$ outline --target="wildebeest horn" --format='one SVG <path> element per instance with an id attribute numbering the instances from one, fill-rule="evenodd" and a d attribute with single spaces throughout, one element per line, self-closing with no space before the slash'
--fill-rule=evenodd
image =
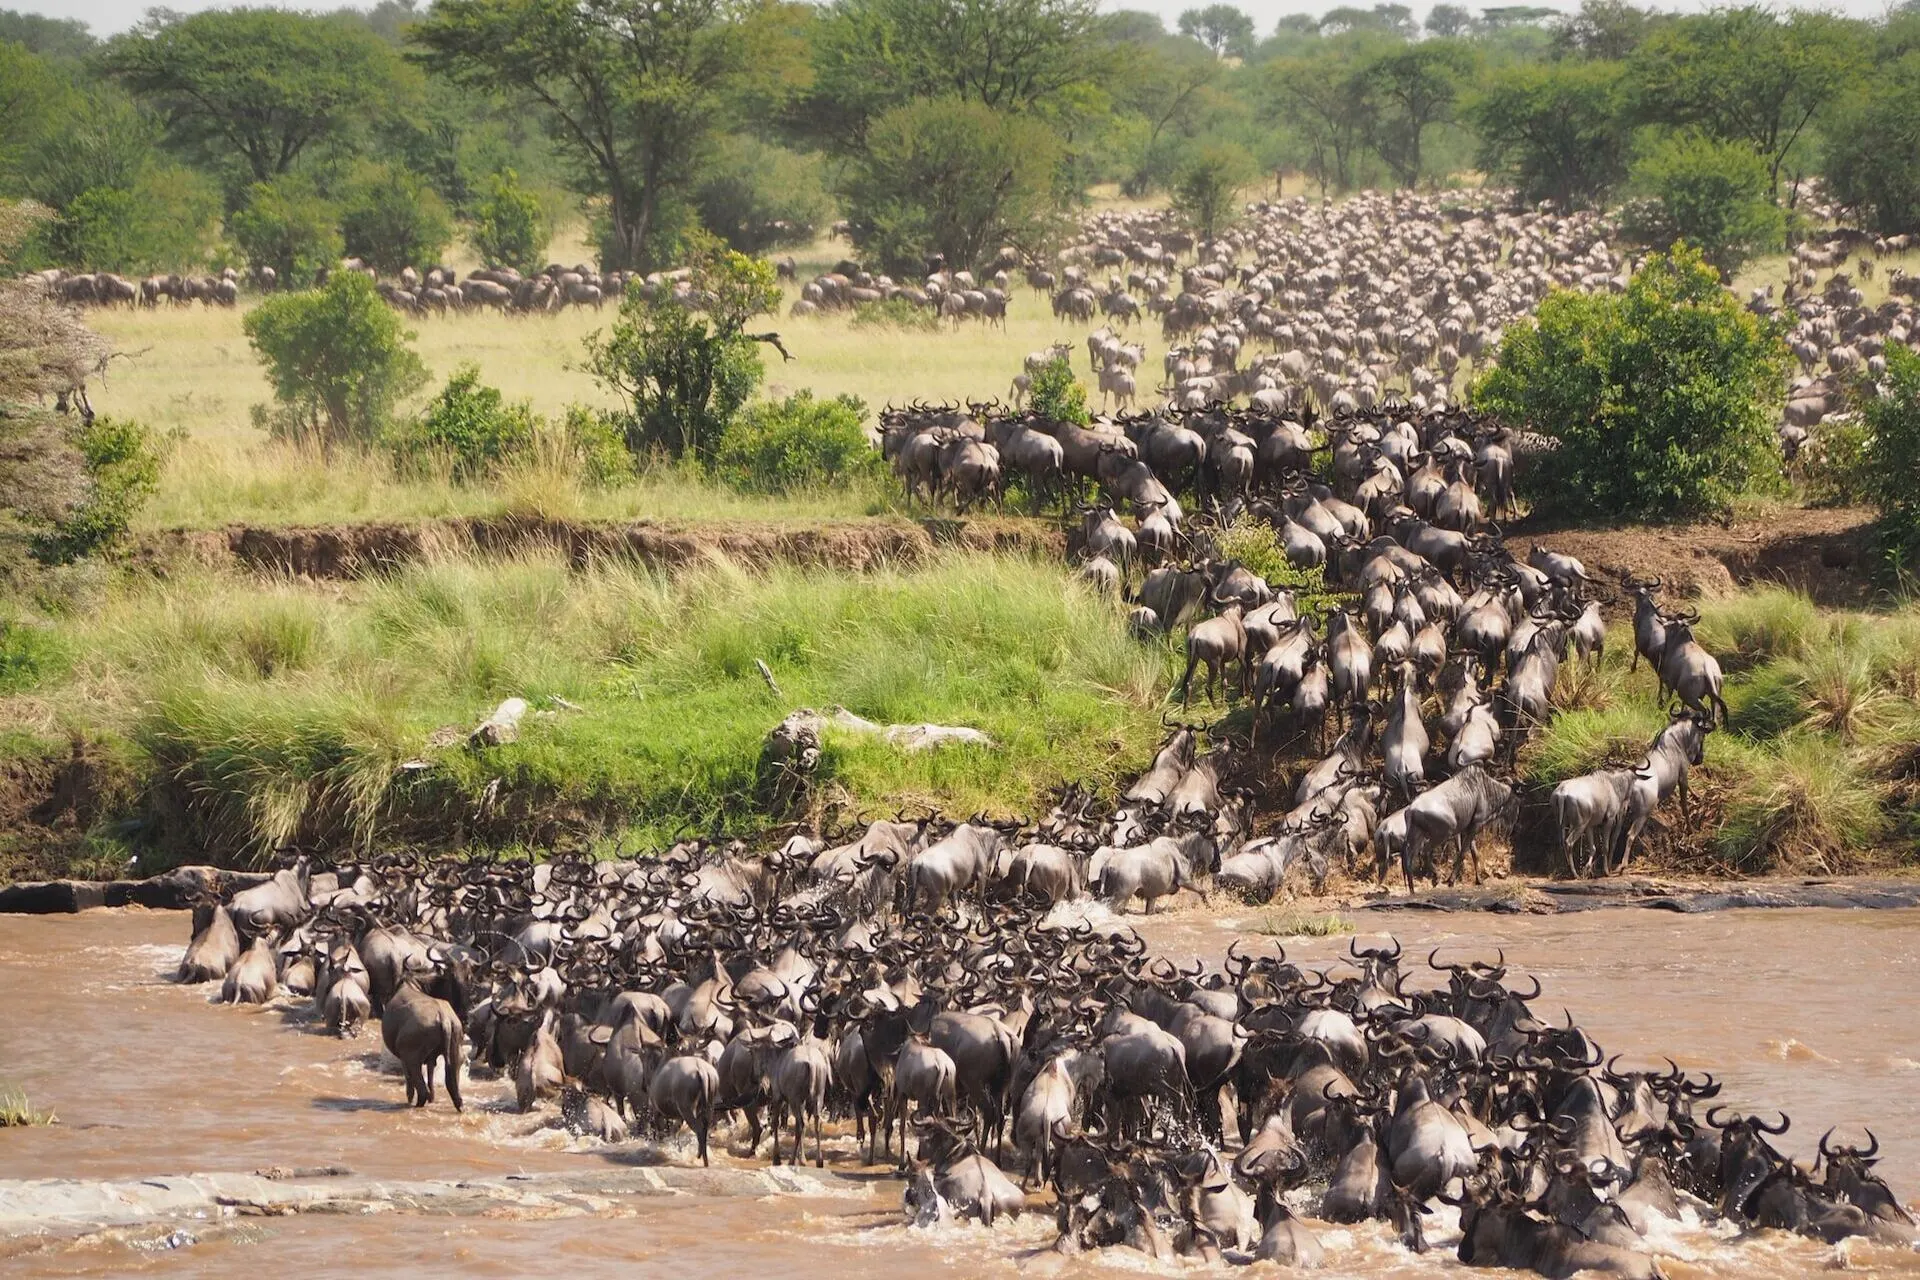
<path id="1" fill-rule="evenodd" d="M 1756 1116 L 1750 1118 L 1753 1127 L 1762 1132 L 1775 1136 L 1783 1135 L 1789 1130 L 1791 1122 L 1789 1116 L 1784 1112 L 1780 1112 L 1780 1120 L 1777 1127 L 1770 1126 L 1764 1123 Z"/>

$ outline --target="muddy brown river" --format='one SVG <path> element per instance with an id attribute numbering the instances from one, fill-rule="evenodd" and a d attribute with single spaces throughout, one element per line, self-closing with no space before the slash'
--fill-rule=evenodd
<path id="1" fill-rule="evenodd" d="M 127 910 L 58 917 L 0 917 L 0 1079 L 59 1115 L 57 1127 L 0 1130 L 0 1179 L 131 1179 L 192 1172 L 335 1165 L 378 1178 L 448 1179 L 690 1160 L 684 1145 L 603 1147 L 512 1112 L 508 1081 L 475 1080 L 464 1116 L 445 1105 L 410 1112 L 373 1027 L 355 1041 L 338 1042 L 306 1019 L 304 1001 L 235 1010 L 209 1003 L 214 987 L 183 988 L 167 980 L 188 937 L 185 915 Z M 1740 1109 L 1785 1108 L 1795 1119 L 1783 1149 L 1807 1157 L 1826 1126 L 1872 1126 L 1886 1153 L 1880 1169 L 1909 1204 L 1920 1192 L 1920 911 L 1749 910 L 1687 916 L 1635 909 L 1565 916 L 1407 915 L 1382 919 L 1412 954 L 1442 944 L 1453 956 L 1503 945 L 1512 970 L 1540 976 L 1542 1016 L 1567 1008 L 1605 1047 L 1635 1063 L 1672 1059 L 1725 1080 L 1723 1100 Z M 900 1213 L 900 1184 L 876 1174 L 831 1197 L 662 1195 L 537 1214 L 509 1211 L 459 1218 L 407 1212 L 206 1218 L 121 1230 L 0 1238 L 0 1275 L 354 1276 L 596 1274 L 816 1277 L 1201 1273 L 1200 1264 L 1158 1264 L 1125 1249 L 1069 1259 L 1044 1252 L 1054 1236 L 1050 1211 L 995 1226 L 909 1227 Z M 1671 1277 L 1798 1277 L 1838 1268 L 1869 1275 L 1920 1276 L 1920 1254 L 1853 1242 L 1836 1248 L 1773 1234 L 1744 1238 L 1690 1221 L 1657 1230 L 1652 1242 Z M 1450 1254 L 1458 1233 L 1444 1209 L 1429 1230 L 1436 1251 L 1422 1258 L 1403 1251 L 1383 1227 L 1319 1227 L 1334 1276 L 1499 1275 L 1463 1268 Z M 1218 955 L 1242 922 L 1193 910 L 1141 923 L 1154 949 L 1177 959 Z M 1288 941 L 1291 957 L 1328 960 L 1345 951 L 1346 939 Z M 850 1135 L 828 1142 L 852 1171 Z"/>

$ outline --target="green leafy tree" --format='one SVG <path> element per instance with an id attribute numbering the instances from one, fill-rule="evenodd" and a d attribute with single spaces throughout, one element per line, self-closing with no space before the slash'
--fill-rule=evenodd
<path id="1" fill-rule="evenodd" d="M 889 111 L 868 128 L 866 150 L 849 164 L 842 185 L 843 206 L 856 244 L 875 255 L 889 270 L 918 273 L 931 253 L 943 254 L 951 267 L 975 267 L 1003 243 L 1038 252 L 1059 235 L 1063 201 L 1055 182 L 1063 152 L 1058 135 L 1036 119 L 999 112 L 970 99 L 915 101 Z"/>
<path id="2" fill-rule="evenodd" d="M 1861 464 L 1857 470 L 1866 494 L 1880 512 L 1875 534 L 1883 576 L 1899 589 L 1910 593 L 1920 586 L 1920 489 L 1914 482 L 1920 474 L 1920 356 L 1899 344 L 1889 344 L 1885 351 L 1887 365 L 1882 394 L 1863 397 L 1861 411 L 1865 433 L 1861 443 Z"/>
<path id="3" fill-rule="evenodd" d="M 1727 279 L 1749 257 L 1780 247 L 1785 233 L 1785 216 L 1775 202 L 1767 163 L 1742 142 L 1724 142 L 1692 132 L 1670 136 L 1658 142 L 1632 167 L 1628 184 L 1636 197 L 1622 211 L 1622 229 L 1631 240 L 1662 248 L 1684 241 L 1698 247 Z"/>
<path id="4" fill-rule="evenodd" d="M 875 480 L 885 476 L 885 464 L 862 430 L 867 407 L 856 397 L 846 395 L 817 400 L 811 391 L 803 390 L 783 400 L 755 403 L 726 428 L 715 451 L 713 470 L 726 484 L 748 493 L 785 493 L 816 486 L 843 486 L 857 480 Z"/>
<path id="5" fill-rule="evenodd" d="M 1230 56 L 1244 58 L 1251 53 L 1254 40 L 1253 19 L 1242 10 L 1230 4 L 1217 3 L 1181 12 L 1178 22 L 1179 33 L 1203 44 L 1219 59 Z"/>
<path id="6" fill-rule="evenodd" d="M 483 478 L 496 466 L 531 447 L 540 425 L 528 402 L 507 402 L 499 390 L 481 382 L 478 366 L 468 363 L 459 366 L 417 419 L 396 427 L 387 435 L 387 445 L 401 467 L 416 468 L 445 460 L 457 480 L 469 481 Z"/>
<path id="7" fill-rule="evenodd" d="M 736 136 L 725 139 L 698 183 L 693 200 L 703 225 L 737 250 L 755 255 L 773 248 L 810 244 L 832 208 L 821 178 L 820 158 L 804 156 L 750 137 Z"/>
<path id="8" fill-rule="evenodd" d="M 1419 43 L 1374 59 L 1362 73 L 1372 85 L 1371 110 L 1366 123 L 1368 140 L 1402 186 L 1414 187 L 1425 171 L 1424 141 L 1429 128 L 1450 121 L 1461 90 L 1476 66 L 1472 48 L 1461 42 L 1435 39 Z"/>
<path id="9" fill-rule="evenodd" d="M 1123 44 L 1110 89 L 1117 110 L 1138 118 L 1144 128 L 1144 138 L 1133 161 L 1133 170 L 1125 183 L 1129 195 L 1140 195 L 1169 179 L 1183 139 L 1196 135 L 1207 115 L 1219 105 L 1220 87 L 1227 73 L 1220 60 L 1190 40 L 1171 39 L 1161 34 Z"/>
<path id="10" fill-rule="evenodd" d="M 1618 520 L 1683 518 L 1723 510 L 1734 497 L 1778 474 L 1778 455 L 1772 432 L 1784 395 L 1789 356 L 1777 329 L 1748 312 L 1721 286 L 1716 271 L 1695 251 L 1685 247 L 1649 257 L 1622 295 L 1550 294 L 1535 318 L 1508 328 L 1495 365 L 1471 390 L 1473 404 L 1554 439 L 1557 444 L 1520 473 L 1522 488 L 1558 515 Z"/>
<path id="11" fill-rule="evenodd" d="M 0 179 L 10 179 L 18 174 L 23 158 L 57 121 L 68 118 L 73 92 L 46 61 L 20 44 L 0 42 Z"/>
<path id="12" fill-rule="evenodd" d="M 293 174 L 249 188 L 244 206 L 228 218 L 229 231 L 252 267 L 273 267 L 282 287 L 302 287 L 312 282 L 321 270 L 339 259 L 343 252 L 338 209 L 321 195 L 304 175 Z"/>
<path id="13" fill-rule="evenodd" d="M 95 52 L 97 42 L 85 23 L 77 19 L 51 18 L 36 14 L 0 9 L 0 44 L 16 44 L 36 55 L 57 61 L 78 62 Z"/>
<path id="14" fill-rule="evenodd" d="M 236 161 L 256 183 L 288 172 L 310 150 L 347 136 L 393 104 L 399 62 L 392 50 L 359 20 L 265 9 L 214 10 L 189 16 L 156 8 L 148 20 L 108 45 L 101 64 L 135 95 L 159 108 L 175 140 L 207 161 Z"/>
<path id="15" fill-rule="evenodd" d="M 622 302 L 618 319 L 608 335 L 593 334 L 587 339 L 588 370 L 625 403 L 624 430 L 629 448 L 638 455 L 657 450 L 707 463 L 723 435 L 764 376 L 756 344 L 778 344 L 778 335 L 745 333 L 746 322 L 777 307 L 781 296 L 771 264 L 733 251 L 709 237 L 696 239 L 691 269 L 693 291 L 706 301 L 701 313 L 674 301 L 653 302 L 639 290 L 629 291 Z"/>
<path id="16" fill-rule="evenodd" d="M 1830 15 L 1798 9 L 1782 14 L 1755 6 L 1681 18 L 1655 27 L 1635 50 L 1630 66 L 1641 119 L 1651 123 L 1696 127 L 1721 140 L 1743 142 L 1765 160 L 1773 190 L 1779 190 L 1782 168 L 1822 109 L 1834 100 L 1861 68 L 1863 53 L 1858 25 Z"/>
<path id="17" fill-rule="evenodd" d="M 1554 32 L 1552 51 L 1555 56 L 1605 61 L 1618 61 L 1629 57 L 1662 19 L 1661 15 L 1623 0 L 1583 0 L 1578 12 L 1562 19 Z"/>
<path id="18" fill-rule="evenodd" d="M 1105 82 L 1113 47 L 1098 37 L 1101 22 L 1094 0 L 834 0 L 814 34 L 814 84 L 796 109 L 797 125 L 826 148 L 857 157 L 871 123 L 911 101 L 948 97 L 1006 112 L 1067 111 L 1083 98 L 1090 86 Z"/>
<path id="19" fill-rule="evenodd" d="M 1474 31 L 1475 19 L 1471 10 L 1458 5 L 1443 3 L 1434 5 L 1430 10 L 1423 27 L 1429 36 L 1449 39 L 1470 36 Z"/>
<path id="20" fill-rule="evenodd" d="M 242 324 L 250 342 L 265 364 L 281 410 L 277 415 L 261 414 L 263 424 L 283 436 L 317 442 L 323 447 L 374 442 L 387 426 L 398 403 L 426 382 L 426 369 L 408 344 L 413 337 L 367 277 L 354 271 L 335 274 L 321 290 L 272 297 L 247 314 Z"/>
<path id="21" fill-rule="evenodd" d="M 1834 109 L 1823 128 L 1824 173 L 1832 194 L 1843 204 L 1861 211 L 1883 235 L 1920 230 L 1920 52 L 1910 52 L 1877 70 Z"/>
<path id="22" fill-rule="evenodd" d="M 1301 139 L 1306 151 L 1306 169 L 1325 191 L 1347 191 L 1356 185 L 1359 162 L 1367 146 L 1367 129 L 1375 110 L 1375 86 L 1366 72 L 1366 47 L 1345 40 L 1313 56 L 1278 59 L 1264 66 L 1267 114 L 1288 126 Z"/>
<path id="23" fill-rule="evenodd" d="M 1077 380 L 1068 361 L 1062 358 L 1051 361 L 1033 375 L 1029 392 L 1029 404 L 1035 414 L 1047 421 L 1087 425 L 1091 420 L 1085 388 Z"/>
<path id="24" fill-rule="evenodd" d="M 1199 147 L 1181 167 L 1176 176 L 1172 191 L 1174 207 L 1204 240 L 1211 240 L 1235 220 L 1239 211 L 1239 191 L 1254 177 L 1255 167 L 1251 158 L 1242 148 L 1230 143 L 1210 143 Z"/>
<path id="25" fill-rule="evenodd" d="M 1551 199 L 1562 211 L 1601 205 L 1626 176 L 1631 134 L 1625 118 L 1620 64 L 1567 62 L 1516 66 L 1497 72 L 1485 88 L 1468 102 L 1465 114 L 1479 138 L 1478 163 L 1484 171 L 1512 185 L 1528 203 Z"/>
<path id="26" fill-rule="evenodd" d="M 34 541 L 33 554 L 44 563 L 65 563 L 115 549 L 123 543 L 138 511 L 157 489 L 162 458 L 152 434 L 132 420 L 98 416 L 90 420 L 76 419 L 68 431 L 69 439 L 79 454 L 86 481 L 83 491 Z"/>
<path id="27" fill-rule="evenodd" d="M 442 0 L 409 34 L 420 47 L 415 55 L 428 69 L 472 90 L 501 94 L 535 111 L 572 166 L 572 180 L 580 194 L 603 199 L 612 267 L 646 266 L 660 239 L 656 223 L 677 199 L 682 206 L 703 144 L 714 128 L 723 94 L 742 72 L 746 47 L 722 0 L 598 0 L 588 5 L 559 0 Z"/>
<path id="28" fill-rule="evenodd" d="M 535 271 L 543 262 L 551 236 L 545 209 L 537 196 L 522 186 L 515 171 L 509 168 L 488 178 L 484 195 L 475 213 L 472 235 L 474 248 L 487 267 L 510 267 L 523 272 Z"/>
<path id="29" fill-rule="evenodd" d="M 453 240 L 453 222 L 444 202 L 420 176 L 384 163 L 358 165 L 342 194 L 340 224 L 345 250 L 386 274 L 394 274 L 406 267 L 434 264 Z"/>

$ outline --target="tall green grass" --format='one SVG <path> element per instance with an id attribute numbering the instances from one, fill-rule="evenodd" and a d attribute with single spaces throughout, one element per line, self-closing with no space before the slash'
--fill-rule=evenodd
<path id="1" fill-rule="evenodd" d="M 255 858 L 291 843 L 519 841 L 624 831 L 636 842 L 657 842 L 686 831 L 766 825 L 754 777 L 764 734 L 795 706 L 842 706 L 872 721 L 962 724 L 984 729 L 997 744 L 910 755 L 858 735 L 829 732 L 817 792 L 848 814 L 922 803 L 958 812 L 1028 810 L 1065 779 L 1111 784 L 1151 754 L 1168 673 L 1165 652 L 1133 643 L 1117 609 L 1070 583 L 1061 567 L 1023 558 L 953 554 L 919 566 L 856 574 L 788 567 L 749 572 L 721 561 L 675 577 L 623 561 L 574 570 L 556 556 L 440 558 L 352 585 L 273 581 L 211 573 L 123 587 L 101 610 L 57 624 L 73 668 L 37 695 L 64 709 L 72 729 L 125 736 L 151 774 L 148 838 L 177 850 Z M 518 742 L 486 750 L 428 746 L 438 730 L 455 739 L 509 695 L 534 704 Z M 769 690 L 755 663 L 766 662 L 782 692 Z"/>
<path id="2" fill-rule="evenodd" d="M 1684 843 L 1711 865 L 1752 872 L 1788 868 L 1832 872 L 1920 854 L 1916 801 L 1920 799 L 1920 606 L 1879 614 L 1822 610 L 1798 593 L 1770 587 L 1702 605 L 1697 638 L 1719 657 L 1727 674 L 1728 722 L 1708 739 L 1705 769 L 1692 788 L 1704 801 L 1705 830 Z M 1636 762 L 1665 723 L 1649 671 L 1629 678 L 1621 659 L 1631 638 L 1617 630 L 1598 678 L 1608 691 L 1600 706 L 1566 710 L 1531 742 L 1521 761 L 1524 778 L 1539 795 L 1561 780 L 1605 765 Z"/>

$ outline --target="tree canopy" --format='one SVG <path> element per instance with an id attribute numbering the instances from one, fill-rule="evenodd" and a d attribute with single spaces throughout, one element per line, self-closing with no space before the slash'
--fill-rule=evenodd
<path id="1" fill-rule="evenodd" d="M 363 124 L 391 105 L 400 64 L 391 49 L 362 25 L 330 17 L 266 9 L 230 9 L 183 16 L 162 9 L 107 49 L 102 64 L 138 97 L 154 105 L 176 140 L 213 164 L 235 157 L 255 182 L 286 173 L 313 147 Z"/>

